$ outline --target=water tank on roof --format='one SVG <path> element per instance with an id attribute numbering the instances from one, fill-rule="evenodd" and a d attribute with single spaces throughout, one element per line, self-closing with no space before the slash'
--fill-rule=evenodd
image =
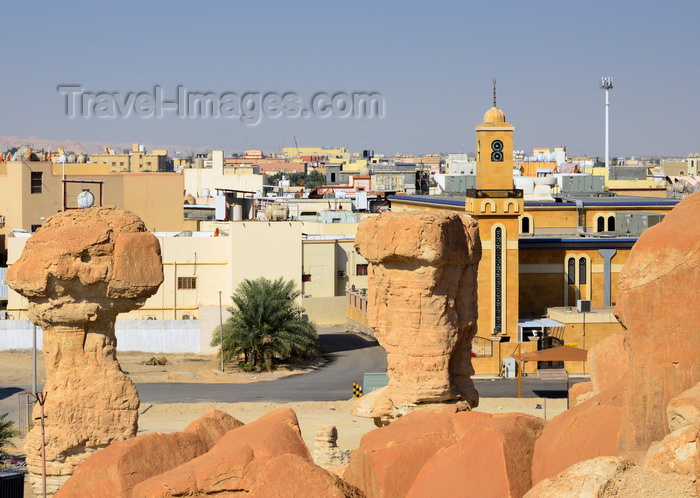
<path id="1" fill-rule="evenodd" d="M 233 221 L 243 221 L 243 206 L 239 204 L 235 204 L 234 206 L 233 204 Z"/>

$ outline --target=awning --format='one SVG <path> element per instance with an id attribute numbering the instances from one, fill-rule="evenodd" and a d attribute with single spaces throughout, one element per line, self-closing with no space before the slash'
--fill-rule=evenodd
<path id="1" fill-rule="evenodd" d="M 587 357 L 587 350 L 585 350 L 569 346 L 561 346 L 559 347 L 551 348 L 538 351 L 523 353 L 517 353 L 512 356 L 519 361 L 586 361 Z"/>
<path id="2" fill-rule="evenodd" d="M 539 328 L 546 327 L 544 328 L 555 327 L 563 327 L 566 325 L 550 318 L 539 318 L 535 319 L 520 321 L 518 324 L 519 327 L 534 328 Z"/>

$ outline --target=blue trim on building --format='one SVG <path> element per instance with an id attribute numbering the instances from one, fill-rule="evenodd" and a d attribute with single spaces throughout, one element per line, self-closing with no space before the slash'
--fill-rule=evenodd
<path id="1" fill-rule="evenodd" d="M 637 242 L 638 238 L 622 237 L 611 238 L 593 237 L 561 238 L 555 237 L 540 237 L 536 238 L 530 237 L 521 237 L 519 240 L 519 250 L 557 249 L 629 249 Z"/>
<path id="2" fill-rule="evenodd" d="M 637 198 L 633 199 L 627 199 L 612 197 L 603 199 L 587 198 L 583 198 L 579 199 L 582 203 L 584 207 L 630 207 L 647 206 L 651 207 L 656 206 L 676 206 L 681 200 L 673 199 L 661 199 L 655 198 L 641 199 Z M 433 204 L 447 205 L 461 207 L 465 207 L 465 198 L 460 198 L 450 199 L 432 196 L 412 196 L 390 195 L 388 200 L 405 201 Z M 545 207 L 574 208 L 577 206 L 571 198 L 565 199 L 561 202 L 527 201 L 523 202 L 525 207 Z"/>

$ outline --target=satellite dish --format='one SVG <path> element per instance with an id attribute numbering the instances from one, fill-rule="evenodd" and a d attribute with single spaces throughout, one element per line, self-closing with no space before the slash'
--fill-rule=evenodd
<path id="1" fill-rule="evenodd" d="M 88 189 L 84 189 L 78 196 L 78 204 L 79 208 L 84 209 L 92 207 L 94 204 L 94 196 Z"/>

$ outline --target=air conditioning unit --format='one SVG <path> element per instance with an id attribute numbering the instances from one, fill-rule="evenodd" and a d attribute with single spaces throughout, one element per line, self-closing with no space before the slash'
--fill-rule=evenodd
<path id="1" fill-rule="evenodd" d="M 577 309 L 578 313 L 591 312 L 591 301 L 589 300 L 577 300 Z"/>
<path id="2" fill-rule="evenodd" d="M 345 278 L 347 275 L 345 270 L 340 270 L 337 272 L 338 278 Z"/>

